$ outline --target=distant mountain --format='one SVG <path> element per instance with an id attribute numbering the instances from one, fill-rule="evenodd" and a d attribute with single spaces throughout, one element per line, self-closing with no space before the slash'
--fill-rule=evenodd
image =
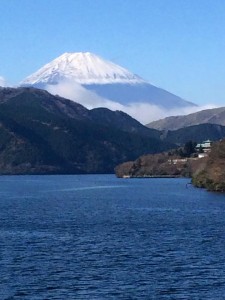
<path id="1" fill-rule="evenodd" d="M 225 126 L 225 107 L 219 107 L 221 108 L 217 108 L 204 110 L 194 113 L 188 115 L 180 116 L 175 116 L 167 117 L 167 118 L 152 122 L 146 125 L 149 128 L 153 128 L 159 130 L 175 130 L 181 128 L 190 126 L 195 125 L 207 123 L 223 125 Z"/>
<path id="2" fill-rule="evenodd" d="M 160 152 L 173 146 L 171 143 L 162 142 L 159 138 L 160 133 L 155 130 L 148 129 L 124 113 L 111 111 L 103 109 L 88 110 L 81 105 L 58 96 L 54 96 L 45 91 L 33 88 L 0 88 L 0 174 L 36 174 L 59 173 L 111 173 L 116 165 L 124 161 L 133 159 L 145 153 L 151 153 Z"/>
<path id="3" fill-rule="evenodd" d="M 44 66 L 36 72 L 28 77 L 23 81 L 23 84 L 31 85 L 42 84 L 56 84 L 62 80 L 69 80 L 78 83 L 86 85 L 91 84 L 99 84 L 122 83 L 141 83 L 145 81 L 138 76 L 133 74 L 124 68 L 117 65 L 109 61 L 104 60 L 98 56 L 89 52 L 84 53 L 81 52 L 77 53 L 65 53 Z"/>
<path id="4" fill-rule="evenodd" d="M 225 126 L 214 124 L 198 124 L 200 125 L 187 126 L 189 127 L 182 128 L 175 130 L 171 130 L 167 131 L 162 134 L 161 138 L 165 141 L 179 145 L 183 145 L 187 142 L 190 141 L 194 141 L 198 143 L 200 143 L 204 141 L 209 139 L 213 141 L 217 141 L 221 139 L 225 138 Z"/>
<path id="5" fill-rule="evenodd" d="M 168 109 L 195 106 L 193 103 L 186 101 L 175 95 L 153 85 L 143 79 L 139 76 L 132 73 L 124 68 L 109 61 L 107 61 L 94 54 L 88 52 L 84 53 L 80 52 L 81 53 L 65 53 L 44 66 L 36 72 L 25 79 L 21 82 L 21 86 L 31 86 L 44 89 L 49 89 L 49 86 L 59 85 L 68 82 L 72 85 L 76 86 L 78 84 L 87 90 L 93 93 L 103 99 L 127 105 L 133 103 L 147 103 Z M 77 99 L 78 103 L 82 103 L 82 99 Z"/>

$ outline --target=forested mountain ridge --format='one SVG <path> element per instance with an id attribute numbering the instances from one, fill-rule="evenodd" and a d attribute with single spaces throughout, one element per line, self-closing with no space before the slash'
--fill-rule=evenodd
<path id="1" fill-rule="evenodd" d="M 159 152 L 172 147 L 172 144 L 163 142 L 157 137 L 158 133 L 154 130 L 149 130 L 132 118 L 125 114 L 122 115 L 124 121 L 117 124 L 116 119 L 121 120 L 120 113 L 106 110 L 101 118 L 102 111 L 96 118 L 96 111 L 90 111 L 81 105 L 69 100 L 49 94 L 48 92 L 32 88 L 0 88 L 0 174 L 36 174 L 59 173 L 111 173 L 117 164 L 127 160 L 133 159 L 144 153 L 152 153 Z M 111 113 L 114 118 L 113 125 L 110 125 L 110 120 L 105 121 Z"/>

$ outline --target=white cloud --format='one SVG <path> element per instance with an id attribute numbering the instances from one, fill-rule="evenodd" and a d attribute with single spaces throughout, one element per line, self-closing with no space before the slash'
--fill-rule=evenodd
<path id="1" fill-rule="evenodd" d="M 4 77 L 0 76 L 0 86 L 5 87 L 6 85 L 6 79 L 5 81 Z"/>
<path id="2" fill-rule="evenodd" d="M 92 109 L 98 107 L 105 107 L 109 109 L 114 111 L 119 110 L 123 111 L 131 116 L 136 119 L 143 124 L 170 116 L 184 115 L 196 112 L 205 109 L 215 108 L 215 105 L 209 105 L 194 107 L 194 106 L 175 109 L 167 109 L 154 105 L 147 103 L 131 103 L 127 105 L 123 105 L 117 102 L 111 101 L 102 97 L 98 96 L 95 92 L 85 89 L 82 85 L 69 82 L 70 81 L 66 81 L 56 85 L 48 85 L 46 88 L 49 92 L 55 95 L 59 95 L 63 97 L 74 101 L 81 104 L 87 108 Z"/>

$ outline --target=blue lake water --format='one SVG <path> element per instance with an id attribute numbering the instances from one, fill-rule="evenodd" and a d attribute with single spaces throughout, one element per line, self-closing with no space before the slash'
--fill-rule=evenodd
<path id="1" fill-rule="evenodd" d="M 83 175 L 79 176 L 0 176 L 0 299 L 14 300 L 53 299 L 190 299 L 225 299 L 225 195 L 213 193 L 187 185 L 189 179 L 118 179 L 111 175 Z"/>

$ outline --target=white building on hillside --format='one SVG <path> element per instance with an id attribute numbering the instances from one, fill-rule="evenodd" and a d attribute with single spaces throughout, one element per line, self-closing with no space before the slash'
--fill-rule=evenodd
<path id="1" fill-rule="evenodd" d="M 201 158 L 209 155 L 207 154 L 211 151 L 212 141 L 208 140 L 205 141 L 196 145 L 196 149 L 199 154 L 198 155 L 199 158 Z"/>

